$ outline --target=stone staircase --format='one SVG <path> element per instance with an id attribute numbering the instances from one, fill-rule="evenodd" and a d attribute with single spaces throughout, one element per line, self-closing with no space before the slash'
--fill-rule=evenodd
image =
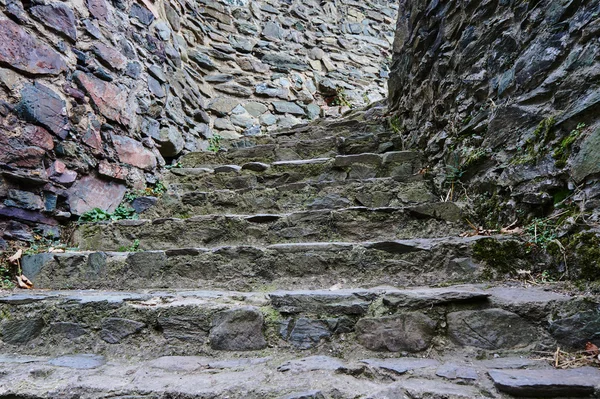
<path id="1" fill-rule="evenodd" d="M 474 398 L 537 397 L 600 397 L 600 369 L 589 367 L 557 371 L 542 357 L 551 357 L 557 346 L 582 349 L 585 342 L 597 338 L 598 303 L 595 298 L 572 296 L 538 287 L 488 282 L 492 266 L 475 256 L 481 242 L 514 242 L 512 237 L 462 237 L 465 210 L 458 205 L 435 198 L 417 152 L 404 151 L 373 109 L 340 121 L 320 121 L 316 124 L 229 144 L 228 152 L 188 154 L 162 178 L 170 190 L 141 219 L 80 225 L 72 236 L 79 251 L 28 256 L 23 259 L 23 271 L 39 289 L 3 294 L 0 298 L 0 398 Z"/>

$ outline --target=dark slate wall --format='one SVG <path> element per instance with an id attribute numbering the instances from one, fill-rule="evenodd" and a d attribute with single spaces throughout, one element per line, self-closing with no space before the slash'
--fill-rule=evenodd
<path id="1" fill-rule="evenodd" d="M 560 196 L 568 195 L 583 208 L 596 214 L 600 203 L 600 21 L 600 3 L 596 0 L 520 0 L 450 1 L 401 0 L 394 49 L 393 65 L 389 85 L 390 104 L 395 126 L 402 132 L 406 147 L 425 149 L 434 170 L 441 172 L 437 182 L 440 189 L 448 190 L 449 182 L 460 181 L 468 187 L 471 193 L 502 193 L 514 200 L 507 207 L 525 210 L 552 208 Z"/>

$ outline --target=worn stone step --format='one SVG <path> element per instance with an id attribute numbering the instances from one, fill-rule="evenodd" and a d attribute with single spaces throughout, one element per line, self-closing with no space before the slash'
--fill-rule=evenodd
<path id="1" fill-rule="evenodd" d="M 83 250 L 98 250 L 113 251 L 134 246 L 143 250 L 170 249 L 203 246 L 232 245 L 248 245 L 324 241 L 391 240 L 421 237 L 430 238 L 457 235 L 464 231 L 466 227 L 461 222 L 461 210 L 455 203 L 434 203 L 402 208 L 375 208 L 357 207 L 334 210 L 313 210 L 282 214 L 226 215 L 215 215 L 197 216 L 186 219 L 166 218 L 151 220 L 124 220 L 91 224 L 84 224 L 77 227 L 73 236 L 73 246 Z"/>
<path id="2" fill-rule="evenodd" d="M 484 361 L 461 358 L 429 358 L 399 357 L 386 359 L 334 357 L 321 355 L 311 356 L 300 354 L 263 351 L 257 354 L 213 357 L 204 355 L 188 356 L 155 356 L 151 358 L 129 360 L 93 353 L 71 354 L 60 356 L 39 356 L 5 355 L 0 357 L 0 372 L 3 376 L 3 382 L 0 386 L 0 397 L 7 398 L 50 399 L 61 398 L 103 399 L 108 397 L 125 399 L 150 398 L 178 398 L 193 399 L 209 398 L 339 399 L 433 398 L 460 399 L 510 398 L 495 388 L 488 375 L 491 371 Z M 527 364 L 532 370 L 505 370 L 516 375 L 536 373 L 547 376 L 540 380 L 548 384 L 559 381 L 566 388 L 573 386 L 576 393 L 582 387 L 578 381 L 570 382 L 574 373 L 586 378 L 585 389 L 598 389 L 599 369 L 549 370 L 547 364 L 516 358 L 505 358 Z M 448 376 L 448 370 L 470 373 L 461 377 Z M 557 391 L 546 391 L 545 397 L 557 397 Z M 543 391 L 534 391 L 534 397 L 540 397 Z"/>
<path id="3" fill-rule="evenodd" d="M 342 181 L 387 177 L 393 177 L 399 181 L 415 181 L 423 178 L 419 173 L 421 166 L 419 153 L 408 151 L 400 151 L 381 154 L 367 153 L 352 155 L 342 155 L 331 158 L 304 159 L 269 163 L 251 162 L 240 165 L 234 164 L 229 165 L 217 164 L 199 164 L 192 168 L 173 168 L 167 174 L 163 175 L 163 180 L 167 183 L 182 183 L 191 182 L 205 190 L 224 189 L 247 189 L 259 187 L 275 187 L 287 184 L 301 182 Z"/>
<path id="4" fill-rule="evenodd" d="M 259 351 L 274 347 L 284 351 L 310 350 L 314 353 L 330 353 L 334 349 L 343 358 L 372 358 L 371 364 L 384 364 L 385 360 L 375 360 L 386 354 L 435 352 L 443 356 L 458 354 L 466 347 L 478 350 L 480 354 L 517 353 L 567 346 L 571 342 L 599 342 L 594 331 L 580 328 L 571 322 L 573 316 L 591 313 L 596 322 L 600 316 L 597 297 L 575 297 L 531 287 L 464 285 L 440 288 L 397 289 L 389 286 L 371 289 L 253 292 L 173 290 L 163 291 L 35 291 L 24 293 L 8 293 L 0 296 L 0 309 L 3 315 L 0 331 L 2 353 L 19 352 L 23 355 L 55 355 L 93 351 L 97 354 L 144 358 L 157 356 L 203 354 L 214 356 L 223 351 Z M 437 370 L 441 376 L 466 376 L 474 374 L 464 370 Z M 497 385 L 506 386 L 511 377 L 499 373 L 492 376 Z M 495 370 L 509 365 L 493 361 L 487 366 Z M 571 335 L 568 341 L 563 333 L 566 327 Z M 528 385 L 525 381 L 514 385 Z"/>
<path id="5" fill-rule="evenodd" d="M 299 138 L 289 134 L 288 130 L 277 135 L 248 137 L 238 140 L 225 141 L 223 150 L 216 153 L 212 152 L 192 152 L 184 155 L 178 160 L 183 167 L 194 167 L 198 165 L 221 164 L 241 164 L 251 162 L 264 162 L 269 163 L 277 161 L 283 161 L 299 159 L 307 159 L 366 153 L 382 153 L 402 150 L 401 144 L 395 136 L 389 131 L 372 133 L 373 132 L 354 132 L 348 137 L 329 135 L 322 137 L 313 137 Z"/>
<path id="6" fill-rule="evenodd" d="M 243 214 L 260 213 L 278 213 L 302 210 L 333 209 L 355 206 L 363 206 L 372 208 L 385 207 L 399 207 L 440 201 L 433 194 L 427 182 L 421 181 L 407 183 L 390 178 L 352 181 L 304 182 L 286 184 L 272 188 L 263 187 L 228 190 L 209 190 L 193 182 L 180 184 L 170 184 L 167 192 L 158 202 L 156 206 L 143 213 L 144 217 L 156 218 L 169 216 L 186 217 L 202 214 L 233 213 Z"/>
<path id="7" fill-rule="evenodd" d="M 507 237 L 445 237 L 440 238 L 359 242 L 333 242 L 289 243 L 260 246 L 226 246 L 207 248 L 189 248 L 134 252 L 89 252 L 43 253 L 24 257 L 22 263 L 24 273 L 39 288 L 63 289 L 68 288 L 124 289 L 147 288 L 204 288 L 249 290 L 271 288 L 307 288 L 328 287 L 340 284 L 345 287 L 366 287 L 384 284 L 408 286 L 477 281 L 494 275 L 496 264 L 487 265 L 484 258 L 477 260 L 472 257 L 474 248 L 502 247 L 513 248 L 520 244 Z M 490 245 L 490 241 L 503 243 Z"/>

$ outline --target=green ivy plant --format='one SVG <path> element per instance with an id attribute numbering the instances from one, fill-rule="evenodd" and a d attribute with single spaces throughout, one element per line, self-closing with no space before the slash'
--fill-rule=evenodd
<path id="1" fill-rule="evenodd" d="M 216 132 L 213 136 L 208 139 L 209 145 L 207 149 L 209 151 L 214 152 L 218 152 L 222 149 L 221 144 L 223 137 L 217 133 Z"/>

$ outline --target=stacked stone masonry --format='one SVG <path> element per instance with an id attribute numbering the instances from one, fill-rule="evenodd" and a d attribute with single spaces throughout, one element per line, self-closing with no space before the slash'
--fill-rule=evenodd
<path id="1" fill-rule="evenodd" d="M 33 226 L 40 235 L 59 235 L 58 224 L 96 207 L 113 212 L 128 188 L 140 189 L 156 182 L 156 171 L 185 152 L 205 150 L 220 137 L 228 139 L 264 134 L 278 128 L 288 127 L 323 116 L 338 116 L 352 108 L 384 98 L 398 5 L 386 0 L 361 2 L 351 1 L 173 1 L 89 0 L 78 2 L 1 0 L 0 7 L 0 230 L 4 237 L 31 240 Z"/>

